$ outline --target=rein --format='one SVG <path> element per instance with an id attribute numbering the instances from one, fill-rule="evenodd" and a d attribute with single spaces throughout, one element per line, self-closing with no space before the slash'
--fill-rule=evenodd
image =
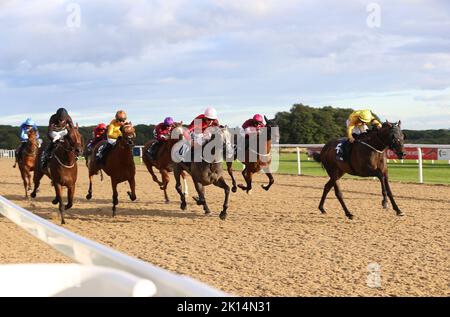
<path id="1" fill-rule="evenodd" d="M 72 169 L 75 166 L 76 162 L 76 161 L 71 165 L 69 166 L 64 164 L 55 153 L 54 156 L 58 163 L 63 167 L 68 169 Z"/>
<path id="2" fill-rule="evenodd" d="M 374 147 L 367 143 L 362 141 L 359 141 L 357 142 L 368 147 L 376 152 L 380 154 L 383 154 L 384 153 L 384 149 L 383 151 L 378 150 Z"/>

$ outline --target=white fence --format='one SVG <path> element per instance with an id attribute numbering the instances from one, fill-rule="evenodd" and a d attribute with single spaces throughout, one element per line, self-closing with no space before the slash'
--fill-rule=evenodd
<path id="1" fill-rule="evenodd" d="M 76 234 L 52 223 L 18 206 L 1 196 L 0 197 L 0 214 L 1 214 L 31 234 L 49 245 L 58 251 L 72 259 L 76 262 L 87 265 L 93 265 L 117 269 L 151 281 L 156 285 L 157 289 L 156 296 L 186 297 L 190 296 L 213 297 L 223 297 L 228 295 L 199 282 L 189 277 L 175 274 L 135 258 L 126 255 Z"/>

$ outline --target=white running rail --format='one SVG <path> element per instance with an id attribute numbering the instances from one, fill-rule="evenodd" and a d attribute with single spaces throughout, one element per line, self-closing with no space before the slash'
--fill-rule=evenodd
<path id="1" fill-rule="evenodd" d="M 76 262 L 87 265 L 94 265 L 112 268 L 127 272 L 139 277 L 147 279 L 153 282 L 157 288 L 156 296 L 173 297 L 225 297 L 230 295 L 212 288 L 189 277 L 175 274 L 143 261 L 124 254 L 98 243 L 85 238 L 52 223 L 18 206 L 1 196 L 0 197 L 0 213 L 7 218 L 26 231 Z"/>

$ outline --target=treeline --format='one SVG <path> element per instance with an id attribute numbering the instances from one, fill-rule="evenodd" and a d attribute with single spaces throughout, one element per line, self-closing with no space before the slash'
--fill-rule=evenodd
<path id="1" fill-rule="evenodd" d="M 319 144 L 324 143 L 333 138 L 342 137 L 346 135 L 346 121 L 353 110 L 349 108 L 338 108 L 330 107 L 316 108 L 301 104 L 296 104 L 288 111 L 277 113 L 275 119 L 280 129 L 280 144 Z M 425 130 L 421 131 L 405 130 L 407 137 L 407 143 L 422 144 L 450 144 L 450 130 Z M 11 149 L 15 148 L 19 145 L 18 132 L 18 127 L 6 126 L 0 126 L 0 149 Z M 136 144 L 144 145 L 148 140 L 153 138 L 154 125 L 136 125 L 137 139 Z M 89 140 L 94 127 L 80 127 L 80 131 L 85 140 Z M 46 131 L 48 127 L 38 127 L 42 138 L 47 141 Z"/>

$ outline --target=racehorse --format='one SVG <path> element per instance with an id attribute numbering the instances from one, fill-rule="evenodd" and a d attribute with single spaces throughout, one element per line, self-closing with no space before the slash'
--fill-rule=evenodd
<path id="1" fill-rule="evenodd" d="M 136 135 L 135 129 L 131 123 L 125 125 L 121 128 L 122 136 L 119 137 L 114 147 L 109 151 L 104 164 L 97 161 L 96 157 L 100 148 L 106 141 L 100 142 L 95 148 L 91 156 L 89 163 L 89 179 L 90 181 L 88 193 L 86 197 L 88 200 L 92 199 L 93 176 L 97 174 L 102 170 L 111 178 L 111 182 L 113 193 L 112 201 L 113 199 L 113 218 L 116 214 L 116 207 L 119 203 L 118 198 L 117 184 L 128 181 L 130 189 L 127 193 L 132 202 L 136 200 L 136 185 L 135 181 L 136 169 L 132 152 L 135 145 Z"/>
<path id="2" fill-rule="evenodd" d="M 83 156 L 85 160 L 86 167 L 89 169 L 89 163 L 91 159 L 93 151 L 93 150 L 88 147 L 88 144 L 86 144 L 83 154 Z M 100 170 L 100 176 L 102 183 L 104 179 L 104 178 L 102 170 Z"/>
<path id="3" fill-rule="evenodd" d="M 160 145 L 155 154 L 155 160 L 153 160 L 145 153 L 148 153 L 148 149 L 153 145 L 156 140 L 152 140 L 146 143 L 143 150 L 143 161 L 152 177 L 153 181 L 157 183 L 164 192 L 165 202 L 169 204 L 169 198 L 167 192 L 167 188 L 170 178 L 169 173 L 173 171 L 173 164 L 171 152 L 174 145 L 178 143 L 183 134 L 183 124 L 182 122 L 176 123 L 172 131 L 179 134 L 180 138 L 171 138 L 165 142 Z M 188 190 L 187 183 L 184 171 L 181 175 L 183 179 L 184 183 L 184 194 L 188 196 Z M 154 172 L 153 167 L 159 170 L 161 174 L 161 182 L 157 177 Z"/>
<path id="4" fill-rule="evenodd" d="M 65 224 L 64 210 L 72 209 L 78 172 L 77 161 L 78 156 L 82 154 L 83 148 L 83 141 L 77 125 L 76 127 L 70 128 L 68 130 L 68 134 L 63 138 L 62 142 L 58 142 L 45 170 L 41 168 L 40 164 L 37 164 L 34 175 L 34 190 L 30 197 L 35 198 L 42 178 L 45 175 L 50 178 L 55 189 L 56 197 L 52 202 L 54 205 L 59 204 L 59 210 L 61 218 L 61 224 Z M 68 187 L 68 203 L 63 208 L 62 191 L 62 187 Z M 42 147 L 38 156 L 38 162 L 40 162 L 40 158 L 43 152 L 44 147 Z"/>
<path id="5" fill-rule="evenodd" d="M 246 186 L 239 184 L 238 187 L 250 194 L 252 190 L 252 180 L 253 174 L 257 173 L 263 169 L 269 180 L 268 185 L 260 185 L 264 190 L 268 191 L 274 183 L 274 179 L 270 167 L 271 162 L 272 134 L 272 129 L 277 128 L 277 126 L 274 119 L 270 120 L 265 116 L 264 116 L 266 123 L 266 135 L 267 135 L 264 149 L 259 148 L 261 134 L 257 134 L 257 148 L 253 149 L 248 143 L 248 138 L 244 145 L 239 144 L 237 146 L 245 146 L 245 154 L 243 162 L 244 167 L 242 174 L 246 182 Z M 235 184 L 234 178 L 232 175 L 232 166 L 233 162 L 227 162 L 228 173 L 232 176 L 233 184 Z M 238 158 L 236 153 L 234 159 Z M 252 159 L 256 157 L 256 160 Z"/>
<path id="6" fill-rule="evenodd" d="M 387 159 L 385 151 L 389 149 L 393 150 L 400 159 L 404 157 L 404 144 L 405 136 L 401 129 L 401 120 L 397 123 L 390 123 L 386 121 L 381 128 L 369 131 L 367 135 L 360 138 L 352 145 L 351 153 L 348 162 L 337 160 L 336 149 L 342 140 L 332 140 L 325 145 L 320 154 L 314 152 L 313 157 L 316 162 L 322 163 L 330 178 L 324 188 L 323 195 L 319 207 L 320 211 L 325 214 L 324 204 L 328 193 L 334 187 L 336 196 L 349 219 L 353 219 L 353 216 L 346 206 L 339 186 L 338 181 L 346 173 L 356 176 L 365 177 L 377 177 L 381 183 L 383 199 L 382 204 L 384 209 L 388 209 L 388 196 L 398 217 L 405 215 L 399 208 L 394 199 L 389 182 L 387 163 Z"/>
<path id="7" fill-rule="evenodd" d="M 28 130 L 28 140 L 25 146 L 22 151 L 20 161 L 17 157 L 14 169 L 18 163 L 21 174 L 21 178 L 22 177 L 25 190 L 25 196 L 28 200 L 28 192 L 31 191 L 31 172 L 33 172 L 35 168 L 36 161 L 36 157 L 39 149 L 39 144 L 37 138 L 37 132 L 33 129 Z"/>
<path id="8" fill-rule="evenodd" d="M 230 187 L 228 186 L 223 177 L 223 167 L 222 165 L 223 157 L 222 153 L 213 153 L 216 157 L 208 161 L 206 160 L 210 158 L 205 158 L 203 151 L 208 145 L 211 142 L 217 142 L 221 152 L 226 144 L 231 144 L 230 139 L 230 135 L 227 128 L 222 128 L 216 127 L 211 140 L 205 143 L 202 147 L 201 161 L 197 162 L 193 159 L 195 155 L 195 150 L 191 148 L 191 158 L 190 162 L 186 162 L 182 161 L 174 164 L 174 172 L 176 183 L 176 190 L 180 196 L 181 202 L 180 208 L 185 211 L 187 207 L 186 196 L 182 191 L 181 180 L 181 175 L 183 171 L 188 172 L 192 177 L 198 196 L 193 198 L 199 206 L 202 205 L 206 215 L 211 213 L 205 198 L 205 187 L 212 184 L 224 190 L 225 196 L 222 212 L 220 214 L 220 219 L 225 220 L 227 216 L 227 211 L 229 204 Z M 220 138 L 216 141 L 216 137 Z"/>

